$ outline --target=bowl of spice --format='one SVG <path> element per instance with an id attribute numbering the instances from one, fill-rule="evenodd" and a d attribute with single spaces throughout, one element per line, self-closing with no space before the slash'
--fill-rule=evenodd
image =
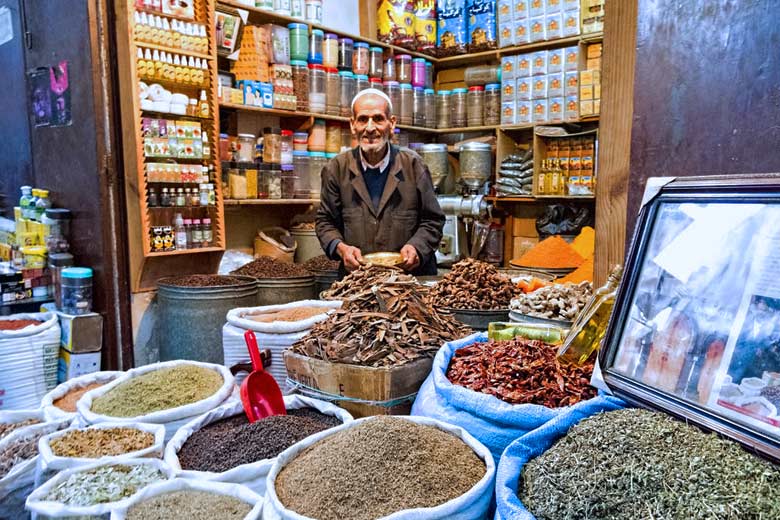
<path id="1" fill-rule="evenodd" d="M 116 379 L 125 373 L 118 371 L 104 371 L 88 374 L 67 381 L 57 386 L 43 397 L 41 401 L 41 406 L 47 419 L 74 418 L 78 415 L 76 405 L 78 401 L 86 392 L 100 387 Z"/>

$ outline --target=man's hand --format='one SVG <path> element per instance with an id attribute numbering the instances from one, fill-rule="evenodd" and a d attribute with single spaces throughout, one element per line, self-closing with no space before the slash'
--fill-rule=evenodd
<path id="1" fill-rule="evenodd" d="M 361 250 L 356 247 L 348 245 L 342 242 L 337 245 L 336 250 L 342 259 L 347 270 L 351 271 L 358 268 L 363 259 Z"/>
<path id="2" fill-rule="evenodd" d="M 420 265 L 420 260 L 417 252 L 415 247 L 409 244 L 405 244 L 399 253 L 403 256 L 404 263 L 402 266 L 404 270 L 409 271 L 413 270 Z"/>

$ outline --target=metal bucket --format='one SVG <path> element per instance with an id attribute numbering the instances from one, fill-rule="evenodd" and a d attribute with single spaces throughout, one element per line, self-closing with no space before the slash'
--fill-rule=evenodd
<path id="1" fill-rule="evenodd" d="M 294 257 L 294 261 L 297 263 L 303 263 L 312 258 L 325 254 L 321 247 L 319 240 L 314 230 L 291 230 L 290 235 L 295 239 L 297 246 Z"/>
<path id="2" fill-rule="evenodd" d="M 331 285 L 338 280 L 339 272 L 336 270 L 332 271 L 317 271 L 314 273 L 315 287 L 315 293 L 318 295 L 327 290 L 330 289 Z"/>
<path id="3" fill-rule="evenodd" d="M 283 278 L 261 278 L 257 279 L 259 290 L 257 296 L 256 305 L 260 306 L 284 304 L 296 301 L 311 299 L 316 299 L 315 282 L 314 276 L 310 276 Z"/>
<path id="4" fill-rule="evenodd" d="M 155 330 L 161 361 L 184 359 L 220 364 L 224 363 L 222 344 L 222 330 L 229 310 L 239 307 L 250 307 L 256 305 L 258 289 L 256 280 L 250 277 L 230 275 L 243 281 L 234 285 L 206 287 L 182 287 L 165 284 L 167 279 L 163 278 L 158 283 L 158 295 L 159 317 Z"/>
<path id="5" fill-rule="evenodd" d="M 487 310 L 445 308 L 444 310 L 451 313 L 455 319 L 477 331 L 482 331 L 487 330 L 490 322 L 504 322 L 509 320 L 509 309 Z"/>

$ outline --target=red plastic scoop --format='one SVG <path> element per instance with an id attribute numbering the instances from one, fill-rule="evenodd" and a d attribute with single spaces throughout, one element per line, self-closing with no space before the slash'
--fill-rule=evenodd
<path id="1" fill-rule="evenodd" d="M 240 394 L 245 412 L 250 424 L 263 418 L 275 415 L 286 415 L 286 408 L 281 391 L 276 381 L 271 374 L 265 371 L 255 335 L 253 331 L 249 330 L 244 334 L 253 368 L 253 370 L 241 384 Z"/>

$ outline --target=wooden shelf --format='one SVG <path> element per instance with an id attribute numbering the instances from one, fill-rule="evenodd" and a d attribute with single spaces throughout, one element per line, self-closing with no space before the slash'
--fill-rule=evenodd
<path id="1" fill-rule="evenodd" d="M 200 90 L 206 90 L 207 92 L 211 89 L 207 81 L 204 85 L 188 84 L 184 84 L 173 80 L 153 78 L 142 77 L 138 76 L 137 81 L 145 83 L 149 85 L 154 84 L 159 84 L 170 89 L 175 93 L 183 90 L 200 92 Z"/>
<path id="2" fill-rule="evenodd" d="M 489 196 L 485 197 L 487 201 L 496 202 L 519 203 L 536 203 L 543 202 L 547 200 L 594 200 L 596 196 L 548 196 L 541 195 L 537 196 L 527 196 L 511 197 Z"/>
<path id="3" fill-rule="evenodd" d="M 140 13 L 145 13 L 148 15 L 159 16 L 163 18 L 173 19 L 190 23 L 196 23 L 200 24 L 203 22 L 199 22 L 193 18 L 186 17 L 172 14 L 167 14 L 160 12 L 136 7 L 135 10 Z"/>
<path id="4" fill-rule="evenodd" d="M 179 119 L 191 121 L 210 121 L 214 118 L 208 117 L 204 118 L 204 117 L 188 115 L 176 114 L 168 112 L 162 112 L 153 110 L 149 110 L 141 109 L 142 115 L 147 115 L 150 117 L 161 119 Z"/>
<path id="5" fill-rule="evenodd" d="M 189 57 L 204 59 L 209 61 L 214 59 L 212 56 L 192 51 L 175 48 L 161 45 L 137 41 L 135 43 L 137 47 L 145 49 L 156 50 L 173 54 L 183 55 Z"/>
<path id="6" fill-rule="evenodd" d="M 206 248 L 197 248 L 181 250 L 170 251 L 160 252 L 152 252 L 145 255 L 147 257 L 156 257 L 175 256 L 182 255 L 203 253 L 218 252 L 223 252 L 225 249 L 218 247 L 210 247 Z"/>
<path id="7" fill-rule="evenodd" d="M 311 117 L 320 119 L 344 122 L 349 122 L 350 118 L 348 117 L 300 111 L 273 109 L 248 105 L 230 103 L 226 102 L 220 102 L 219 109 L 227 109 L 248 112 L 252 112 L 281 117 L 292 118 L 307 118 Z"/>
<path id="8" fill-rule="evenodd" d="M 409 125 L 396 124 L 397 128 L 420 133 L 439 133 L 437 129 L 432 128 L 415 126 Z"/>
<path id="9" fill-rule="evenodd" d="M 495 61 L 498 57 L 498 50 L 496 49 L 474 53 L 465 53 L 436 59 L 434 63 L 437 69 L 455 68 L 476 63 L 483 63 L 489 61 Z"/>
<path id="10" fill-rule="evenodd" d="M 307 205 L 321 202 L 320 199 L 224 199 L 224 205 L 229 206 L 243 206 L 266 205 L 286 205 L 303 204 Z"/>

